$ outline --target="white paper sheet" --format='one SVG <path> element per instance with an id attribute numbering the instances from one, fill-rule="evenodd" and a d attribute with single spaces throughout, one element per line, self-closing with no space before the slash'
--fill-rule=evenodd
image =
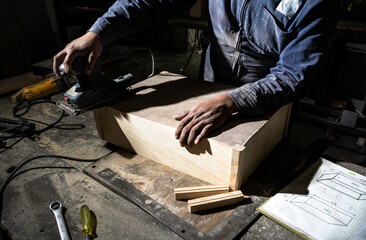
<path id="1" fill-rule="evenodd" d="M 324 240 L 366 239 L 366 177 L 353 172 L 322 158 L 293 182 L 284 189 L 258 208 L 259 211 L 276 221 L 283 224 L 301 236 L 305 238 Z"/>

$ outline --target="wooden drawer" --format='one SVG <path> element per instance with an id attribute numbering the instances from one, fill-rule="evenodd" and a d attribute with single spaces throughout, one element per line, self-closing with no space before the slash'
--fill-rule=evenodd
<path id="1" fill-rule="evenodd" d="M 240 189 L 241 185 L 282 138 L 286 134 L 291 108 L 290 104 L 285 106 L 273 113 L 259 118 L 245 119 L 235 116 L 231 119 L 221 128 L 211 133 L 207 139 L 203 140 L 200 144 L 190 148 L 180 147 L 179 143 L 174 136 L 175 130 L 179 123 L 172 117 L 182 111 L 188 110 L 196 104 L 232 89 L 230 86 L 190 78 L 166 72 L 162 73 L 132 86 L 133 95 L 114 106 L 104 107 L 94 111 L 99 136 L 106 141 L 147 158 L 158 162 L 207 182 L 220 185 L 229 185 L 232 190 Z"/>

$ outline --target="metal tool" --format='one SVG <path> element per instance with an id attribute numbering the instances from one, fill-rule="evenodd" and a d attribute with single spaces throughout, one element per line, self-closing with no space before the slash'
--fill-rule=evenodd
<path id="1" fill-rule="evenodd" d="M 132 74 L 128 74 L 114 79 L 107 75 L 101 72 L 99 60 L 95 65 L 93 71 L 89 76 L 85 72 L 86 59 L 81 57 L 74 58 L 73 69 L 76 73 L 77 83 L 68 90 L 64 95 L 64 101 L 56 101 L 56 105 L 68 113 L 74 116 L 78 115 L 83 110 L 92 110 L 104 106 L 114 104 L 124 98 L 129 91 L 129 87 L 134 83 L 134 78 Z M 66 77 L 67 75 L 64 70 L 62 64 L 59 68 L 62 75 Z"/>
<path id="2" fill-rule="evenodd" d="M 61 240 L 70 240 L 70 238 L 66 224 L 62 213 L 62 206 L 61 202 L 57 201 L 53 201 L 49 206 L 49 207 L 54 214 L 56 219 L 57 224 L 61 238 Z"/>

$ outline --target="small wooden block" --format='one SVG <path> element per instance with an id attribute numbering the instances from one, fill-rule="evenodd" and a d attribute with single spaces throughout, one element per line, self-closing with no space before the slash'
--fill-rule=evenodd
<path id="1" fill-rule="evenodd" d="M 204 197 L 218 194 L 225 193 L 229 192 L 229 186 L 225 186 L 214 185 L 210 186 L 200 186 L 196 187 L 176 188 L 175 187 L 174 192 L 176 200 L 186 200 Z"/>
<path id="2" fill-rule="evenodd" d="M 217 208 L 230 205 L 241 202 L 247 197 L 244 197 L 244 196 L 240 190 L 236 191 L 205 197 L 194 199 L 188 201 L 188 209 L 190 213 L 206 210 Z"/>

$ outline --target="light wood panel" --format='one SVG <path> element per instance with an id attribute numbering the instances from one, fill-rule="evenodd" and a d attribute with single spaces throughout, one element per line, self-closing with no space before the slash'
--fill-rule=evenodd
<path id="1" fill-rule="evenodd" d="M 175 129 L 180 123 L 172 118 L 176 114 L 188 109 L 201 102 L 232 89 L 232 87 L 200 80 L 187 78 L 183 76 L 165 72 L 132 86 L 131 96 L 114 106 L 101 108 L 95 111 L 95 117 L 99 136 L 111 143 L 135 153 L 168 166 L 174 169 L 215 185 L 229 185 L 231 190 L 239 190 L 242 184 L 284 135 L 287 128 L 288 116 L 290 112 L 290 105 L 285 106 L 273 114 L 269 114 L 257 118 L 245 119 L 234 116 L 221 128 L 212 133 L 198 145 L 191 148 L 182 148 L 174 136 Z"/>
<path id="2" fill-rule="evenodd" d="M 191 187 L 175 188 L 174 191 L 175 196 L 176 200 L 188 200 L 203 197 L 219 194 L 229 192 L 229 186 L 221 186 L 213 185 L 211 186 L 203 186 Z"/>
<path id="3" fill-rule="evenodd" d="M 259 128 L 251 136 L 243 145 L 243 149 L 240 151 L 233 149 L 233 157 L 231 162 L 230 187 L 234 190 L 240 189 L 241 185 L 248 179 L 250 175 L 259 165 L 262 161 L 272 150 L 276 145 L 285 135 L 287 131 L 289 116 L 291 112 L 291 105 L 286 105 L 277 111 Z"/>
<path id="4" fill-rule="evenodd" d="M 192 213 L 207 210 L 231 205 L 242 202 L 245 198 L 241 191 L 239 190 L 240 191 L 235 191 L 211 196 L 188 200 L 188 211 Z"/>

